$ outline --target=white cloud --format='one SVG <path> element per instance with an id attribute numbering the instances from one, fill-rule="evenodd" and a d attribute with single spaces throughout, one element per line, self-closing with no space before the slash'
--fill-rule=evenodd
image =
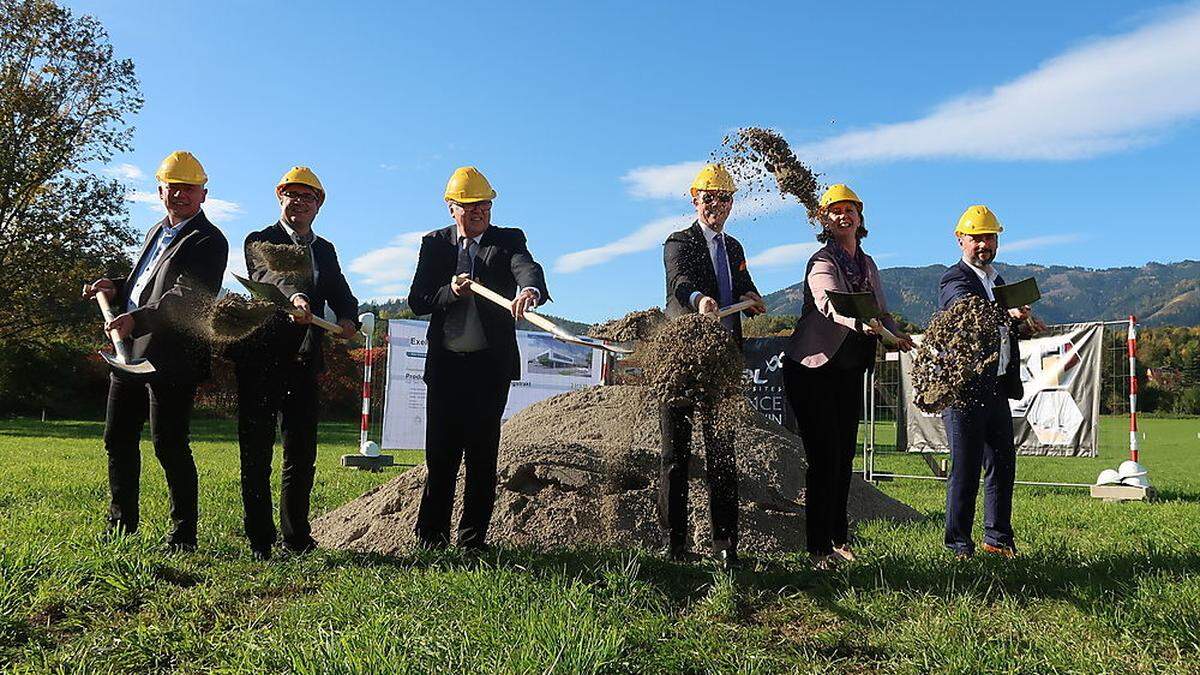
<path id="1" fill-rule="evenodd" d="M 125 180 L 136 181 L 145 178 L 145 174 L 137 166 L 127 163 L 122 163 L 106 167 L 101 170 L 104 174 Z"/>
<path id="2" fill-rule="evenodd" d="M 819 243 L 811 242 L 780 245 L 767 249 L 747 259 L 747 266 L 751 269 L 765 269 L 805 264 L 811 255 L 823 245 Z"/>
<path id="3" fill-rule="evenodd" d="M 349 265 L 349 271 L 362 276 L 364 283 L 372 287 L 372 294 L 379 297 L 397 297 L 406 295 L 417 261 L 422 237 L 427 233 L 423 231 L 414 231 L 398 235 L 387 246 L 370 251 L 355 258 Z"/>
<path id="4" fill-rule="evenodd" d="M 967 93 L 940 106 L 921 119 L 854 131 L 798 149 L 798 155 L 826 162 L 878 161 L 939 157 L 1015 160 L 1064 160 L 1086 158 L 1151 142 L 1172 124 L 1200 115 L 1200 5 L 1193 4 L 1128 33 L 1093 41 L 1048 60 L 1033 71 L 983 93 Z"/>
<path id="5" fill-rule="evenodd" d="M 1009 242 L 1001 241 L 1000 250 L 1005 253 L 1020 251 L 1039 249 L 1083 241 L 1085 238 L 1082 234 L 1072 233 L 1073 234 L 1049 235 L 1016 240 Z"/>
<path id="6" fill-rule="evenodd" d="M 242 215 L 243 211 L 242 207 L 238 203 L 215 198 L 207 197 L 203 205 L 203 210 L 210 221 L 214 223 L 223 223 L 233 220 Z"/>
<path id="7" fill-rule="evenodd" d="M 576 272 L 586 268 L 606 262 L 616 257 L 646 250 L 662 244 L 669 233 L 689 226 L 694 216 L 680 215 L 661 218 L 648 222 L 632 233 L 617 240 L 601 246 L 569 253 L 559 257 L 555 262 L 554 267 L 555 272 L 567 273 Z"/>
<path id="8" fill-rule="evenodd" d="M 621 181 L 628 184 L 628 193 L 637 198 L 673 198 L 678 199 L 688 197 L 690 186 L 696 175 L 706 162 L 694 161 L 668 165 L 656 165 L 634 168 L 621 177 Z"/>
<path id="9" fill-rule="evenodd" d="M 237 218 L 245 212 L 240 204 L 230 201 L 211 197 L 206 198 L 202 208 L 210 221 L 216 224 L 225 223 Z M 128 192 L 125 196 L 126 201 L 148 205 L 152 211 L 160 216 L 165 213 L 158 195 L 155 191 L 139 191 Z"/>

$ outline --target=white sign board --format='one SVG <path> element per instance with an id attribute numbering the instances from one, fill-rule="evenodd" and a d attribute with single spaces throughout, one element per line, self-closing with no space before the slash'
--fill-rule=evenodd
<path id="1" fill-rule="evenodd" d="M 389 320 L 387 373 L 381 446 L 386 449 L 425 449 L 426 389 L 423 379 L 427 347 L 428 322 L 411 320 Z M 547 332 L 516 331 L 521 365 L 521 379 L 512 382 L 507 404 L 503 416 L 504 421 L 531 404 L 561 393 L 597 385 L 602 382 L 603 357 L 596 349 L 560 342 Z"/>

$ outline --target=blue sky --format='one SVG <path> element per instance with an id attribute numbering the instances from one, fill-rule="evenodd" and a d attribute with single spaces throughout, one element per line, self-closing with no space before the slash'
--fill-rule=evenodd
<path id="1" fill-rule="evenodd" d="M 952 225 L 967 204 L 987 203 L 1005 224 L 1000 260 L 1105 267 L 1200 258 L 1200 123 L 1200 5 L 1097 2 L 966 4 L 636 3 L 157 3 L 69 2 L 103 21 L 119 56 L 134 59 L 146 105 L 136 119 L 135 149 L 103 169 L 129 181 L 132 225 L 143 232 L 159 218 L 151 174 L 161 158 L 174 149 L 190 149 L 210 175 L 208 212 L 232 240 L 231 270 L 243 270 L 239 242 L 279 216 L 272 186 L 290 165 L 307 164 L 317 172 L 329 192 L 315 229 L 334 242 L 359 299 L 405 296 L 420 234 L 450 223 L 440 194 L 455 166 L 476 164 L 499 191 L 492 222 L 524 229 L 555 299 L 548 312 L 594 321 L 663 302 L 661 243 L 670 230 L 690 223 L 686 187 L 695 169 L 731 129 L 751 125 L 776 127 L 827 182 L 847 182 L 864 198 L 870 235 L 863 245 L 883 267 L 953 261 Z M 799 206 L 780 204 L 758 212 L 740 207 L 730 227 L 751 256 L 750 270 L 763 293 L 800 281 L 814 238 Z"/>

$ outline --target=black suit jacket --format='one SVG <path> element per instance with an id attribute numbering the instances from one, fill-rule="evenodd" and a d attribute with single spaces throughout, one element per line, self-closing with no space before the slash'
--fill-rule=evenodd
<path id="1" fill-rule="evenodd" d="M 308 298 L 311 310 L 316 316 L 323 316 L 327 304 L 332 309 L 338 321 L 349 320 L 357 324 L 358 302 L 342 272 L 333 243 L 317 235 L 311 245 L 315 266 L 315 279 L 288 279 L 270 270 L 251 251 L 251 245 L 257 242 L 292 245 L 293 241 L 281 223 L 277 221 L 263 229 L 249 234 L 245 240 L 244 251 L 249 279 L 273 284 L 288 298 L 299 292 Z M 322 337 L 325 330 L 311 324 L 307 325 L 296 324 L 280 312 L 267 326 L 230 348 L 229 355 L 237 360 L 256 359 L 266 364 L 300 355 L 319 370 L 323 369 Z M 263 348 L 270 350 L 271 359 L 264 359 Z"/>
<path id="2" fill-rule="evenodd" d="M 967 295 L 972 295 L 987 299 L 987 293 L 980 278 L 965 261 L 961 260 L 955 265 L 950 267 L 941 278 L 939 288 L 939 308 L 943 311 L 950 307 L 953 303 Z M 1003 389 L 1008 399 L 1021 399 L 1023 395 L 1023 384 L 1020 377 L 1019 333 L 1016 322 L 1010 322 L 1009 330 L 1010 336 L 1009 344 L 1010 354 L 1007 370 L 1001 378 Z M 999 344 L 988 346 L 988 356 L 999 351 Z M 998 275 L 994 283 L 1001 286 L 1005 282 Z"/>
<path id="3" fill-rule="evenodd" d="M 195 382 L 205 379 L 211 374 L 211 351 L 207 341 L 201 337 L 202 327 L 196 323 L 201 310 L 219 291 L 227 263 L 228 241 L 200 210 L 180 231 L 150 270 L 152 278 L 135 301 L 139 307 L 131 313 L 135 323 L 131 338 L 131 357 L 146 358 L 154 365 L 159 376 L 180 378 Z M 136 280 L 133 276 L 144 258 L 150 254 L 166 221 L 165 217 L 149 231 L 129 277 L 114 280 L 117 290 L 114 311 L 119 314 L 124 312 Z"/>
<path id="4" fill-rule="evenodd" d="M 455 224 L 423 236 L 417 267 L 408 298 L 410 309 L 418 315 L 431 314 L 424 379 L 428 384 L 437 378 L 446 353 L 443 343 L 446 313 L 453 303 L 462 300 L 451 291 L 450 282 L 457 268 L 457 232 Z M 508 298 L 513 298 L 519 288 L 532 287 L 540 291 L 539 305 L 550 300 L 542 268 L 533 258 L 527 247 L 525 234 L 519 229 L 493 226 L 487 228 L 481 237 L 474 265 L 475 278 L 486 287 Z M 478 313 L 489 348 L 488 352 L 494 364 L 494 373 L 510 381 L 520 377 L 520 364 L 515 332 L 515 322 L 508 310 L 482 298 L 476 298 Z"/>
<path id="5" fill-rule="evenodd" d="M 673 318 L 698 311 L 691 305 L 691 295 L 697 291 L 707 296 L 719 299 L 716 275 L 705 237 L 697 220 L 689 228 L 671 233 L 664 244 L 664 264 L 666 272 L 666 316 Z M 758 292 L 747 269 L 745 253 L 739 241 L 725 233 L 726 251 L 730 267 L 733 297 L 735 302 L 746 292 Z M 741 314 L 734 315 L 734 334 L 738 344 L 742 342 Z"/>

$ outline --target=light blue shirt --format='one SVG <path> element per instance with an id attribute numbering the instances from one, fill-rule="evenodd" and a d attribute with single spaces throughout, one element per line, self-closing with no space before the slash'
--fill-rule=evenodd
<path id="1" fill-rule="evenodd" d="M 150 249 L 150 253 L 143 258 L 134 275 L 129 278 L 135 280 L 130 291 L 126 311 L 131 312 L 139 308 L 138 301 L 142 293 L 149 284 L 152 277 L 152 272 L 156 264 L 175 237 L 186 224 L 196 216 L 193 216 L 174 226 L 169 225 L 169 220 L 164 224 Z"/>

